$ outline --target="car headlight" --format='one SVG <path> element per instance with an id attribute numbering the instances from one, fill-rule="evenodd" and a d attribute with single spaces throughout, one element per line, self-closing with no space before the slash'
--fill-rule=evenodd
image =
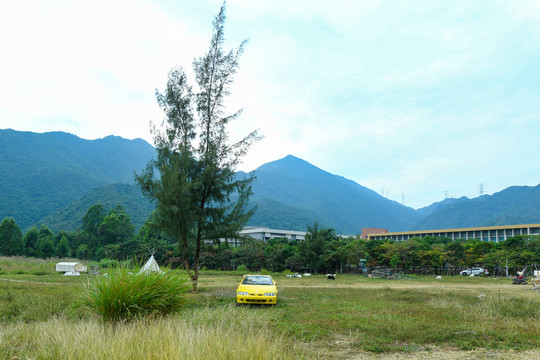
<path id="1" fill-rule="evenodd" d="M 275 292 L 271 292 L 269 293 L 265 293 L 264 296 L 276 296 L 276 293 Z"/>
<path id="2" fill-rule="evenodd" d="M 248 292 L 245 292 L 241 291 L 236 294 L 240 295 L 249 295 Z"/>

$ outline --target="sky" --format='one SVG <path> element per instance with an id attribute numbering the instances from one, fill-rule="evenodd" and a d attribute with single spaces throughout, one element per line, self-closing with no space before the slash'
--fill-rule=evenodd
<path id="1" fill-rule="evenodd" d="M 256 128 L 264 138 L 253 146 L 239 170 L 249 171 L 290 154 L 300 158 L 328 172 L 348 178 L 408 207 L 419 208 L 451 197 L 490 195 L 512 185 L 538 185 L 540 174 L 540 1 L 516 0 L 467 1 L 299 0 L 228 0 L 226 6 L 225 49 L 234 49 L 245 39 L 249 40 L 227 103 L 230 114 L 243 107 L 244 113 L 229 128 L 231 140 L 238 140 Z M 65 131 L 89 140 L 114 135 L 130 139 L 141 138 L 153 144 L 149 122 L 160 124 L 165 117 L 156 102 L 155 91 L 164 89 L 170 69 L 181 65 L 193 82 L 192 60 L 205 54 L 209 44 L 212 20 L 223 3 L 219 0 L 178 1 L 102 0 L 86 1 L 70 0 L 22 1 L 0 0 L 0 128 L 34 132 Z"/>

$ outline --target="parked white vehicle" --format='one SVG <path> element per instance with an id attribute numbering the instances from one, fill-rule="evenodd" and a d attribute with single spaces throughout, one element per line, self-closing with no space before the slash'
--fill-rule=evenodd
<path id="1" fill-rule="evenodd" d="M 473 267 L 462 271 L 461 270 L 460 275 L 465 276 L 477 276 L 488 275 L 488 273 L 489 273 L 487 269 L 485 269 L 477 267 Z"/>

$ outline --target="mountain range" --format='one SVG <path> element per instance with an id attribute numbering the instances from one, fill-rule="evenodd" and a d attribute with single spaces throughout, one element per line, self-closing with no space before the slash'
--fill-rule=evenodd
<path id="1" fill-rule="evenodd" d="M 119 137 L 111 136 L 96 140 L 84 140 L 74 135 L 62 132 L 37 133 L 8 130 L 0 130 L 0 218 L 13 217 L 21 228 L 27 228 L 32 225 L 39 224 L 46 217 L 80 199 L 99 187 L 116 183 L 133 183 L 135 171 L 140 171 L 155 154 L 155 149 L 142 139 L 128 140 Z"/>
<path id="2" fill-rule="evenodd" d="M 152 146 L 142 139 L 129 140 L 113 136 L 95 140 L 86 140 L 64 132 L 37 133 L 8 130 L 0 130 L 0 220 L 11 216 L 23 230 L 44 224 L 56 232 L 60 230 L 73 231 L 80 227 L 84 215 L 90 206 L 100 202 L 108 210 L 119 204 L 129 213 L 136 228 L 141 226 L 153 210 L 153 205 L 143 196 L 134 182 L 134 174 L 141 171 L 156 152 Z M 334 228 L 339 234 L 358 234 L 365 227 L 387 228 L 391 231 L 419 230 L 531 223 L 540 223 L 540 186 L 515 186 L 494 194 L 473 198 L 448 199 L 417 210 L 388 199 L 354 181 L 324 171 L 299 158 L 291 155 L 263 165 L 254 171 L 256 177 L 249 206 L 258 208 L 247 225 L 293 230 L 304 230 L 316 221 L 322 226 Z"/>

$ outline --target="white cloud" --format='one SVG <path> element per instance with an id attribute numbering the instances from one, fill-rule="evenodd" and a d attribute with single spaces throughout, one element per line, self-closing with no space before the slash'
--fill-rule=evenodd
<path id="1" fill-rule="evenodd" d="M 479 181 L 488 184 L 495 178 L 506 177 L 501 169 L 512 168 L 518 174 L 531 167 L 531 157 L 540 150 L 533 137 L 538 131 L 539 103 L 536 66 L 539 55 L 536 45 L 539 32 L 538 1 L 473 2 L 348 1 L 257 1 L 231 0 L 227 2 L 226 48 L 235 47 L 245 38 L 250 38 L 230 99 L 230 112 L 245 107 L 244 115 L 231 127 L 231 140 L 237 140 L 258 127 L 265 139 L 254 146 L 241 169 L 248 170 L 291 153 L 328 171 L 342 175 L 378 191 L 382 187 L 394 193 L 394 200 L 401 201 L 401 193 L 406 193 L 406 203 L 422 206 L 441 198 L 444 190 L 454 195 L 473 195 Z M 210 24 L 222 1 L 210 0 L 193 2 L 99 1 L 40 1 L 0 3 L 0 41 L 3 56 L 0 60 L 0 128 L 40 131 L 65 130 L 88 139 L 114 134 L 129 138 L 141 137 L 151 142 L 148 121 L 160 122 L 163 116 L 154 99 L 154 88 L 163 89 L 169 69 L 177 64 L 183 66 L 192 80 L 191 59 L 204 53 L 210 36 Z"/>

